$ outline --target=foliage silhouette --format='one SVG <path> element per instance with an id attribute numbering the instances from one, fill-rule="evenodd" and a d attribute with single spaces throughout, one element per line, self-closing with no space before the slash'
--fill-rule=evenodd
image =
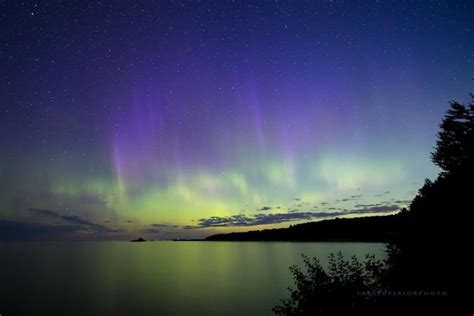
<path id="1" fill-rule="evenodd" d="M 472 269 L 468 264 L 468 233 L 472 227 L 472 212 L 466 212 L 471 203 L 473 167 L 473 147 L 474 142 L 473 125 L 474 105 L 472 101 L 466 106 L 453 102 L 441 124 L 435 149 L 431 156 L 432 161 L 443 170 L 433 182 L 427 179 L 408 209 L 396 215 L 402 224 L 397 238 L 390 241 L 386 247 L 387 259 L 382 263 L 373 260 L 362 264 L 356 261 L 347 262 L 339 255 L 333 256 L 327 272 L 322 268 L 317 259 L 303 259 L 309 274 L 305 274 L 297 267 L 291 268 L 296 285 L 296 290 L 290 290 L 291 296 L 273 309 L 275 313 L 281 315 L 357 315 L 442 314 L 452 314 L 456 309 L 472 314 L 472 307 L 465 304 L 473 297 L 470 282 L 472 278 Z M 365 289 L 374 290 L 385 289 L 395 293 L 412 293 L 417 290 L 430 294 L 425 296 L 396 295 L 387 297 L 378 297 L 362 298 L 353 294 Z"/>
<path id="2" fill-rule="evenodd" d="M 372 255 L 367 255 L 363 263 L 354 255 L 349 261 L 343 257 L 342 252 L 336 254 L 330 254 L 328 272 L 323 268 L 318 259 L 302 255 L 306 272 L 296 265 L 290 267 L 296 286 L 295 290 L 290 288 L 290 299 L 283 299 L 280 305 L 273 308 L 274 312 L 279 315 L 332 315 L 336 314 L 345 315 L 355 310 L 362 311 L 367 311 L 369 307 L 372 308 L 377 298 L 363 296 L 359 294 L 380 288 L 380 276 L 385 273 L 386 266 Z"/>
<path id="3" fill-rule="evenodd" d="M 444 173 L 452 173 L 473 165 L 474 128 L 474 95 L 471 94 L 471 101 L 468 105 L 464 106 L 455 101 L 451 102 L 451 107 L 448 111 L 440 126 L 441 130 L 438 134 L 438 138 L 435 149 L 431 156 L 433 162 L 442 169 Z"/>

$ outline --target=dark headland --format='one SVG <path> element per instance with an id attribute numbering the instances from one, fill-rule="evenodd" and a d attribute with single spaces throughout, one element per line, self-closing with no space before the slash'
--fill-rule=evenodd
<path id="1" fill-rule="evenodd" d="M 339 218 L 293 225 L 287 228 L 270 229 L 211 235 L 204 240 L 208 241 L 357 241 L 386 242 L 397 238 L 401 231 L 406 218 L 403 211 L 394 215 L 351 218 Z"/>

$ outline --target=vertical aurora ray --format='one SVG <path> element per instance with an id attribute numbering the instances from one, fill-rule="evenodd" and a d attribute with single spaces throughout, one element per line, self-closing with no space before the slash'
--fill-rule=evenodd
<path id="1" fill-rule="evenodd" d="M 429 161 L 438 126 L 449 101 L 472 91 L 472 3 L 454 2 L 433 6 L 428 3 L 405 4 L 346 2 L 281 3 L 213 2 L 203 3 L 162 1 L 154 3 L 114 3 L 113 7 L 103 3 L 21 4 L 5 3 L 7 15 L 1 17 L 8 25 L 0 52 L 0 69 L 5 70 L 0 85 L 0 220 L 72 226 L 73 233 L 86 231 L 101 238 L 128 238 L 154 226 L 156 237 L 200 237 L 213 232 L 285 226 L 291 223 L 320 219 L 304 213 L 360 211 L 360 215 L 373 215 L 378 210 L 391 212 L 408 204 L 425 177 L 433 178 L 439 172 Z M 270 218 L 259 226 L 219 226 L 219 221 L 234 216 L 247 219 Z M 75 217 L 105 226 L 76 227 Z M 53 210 L 58 217 L 48 217 L 28 209 Z"/>

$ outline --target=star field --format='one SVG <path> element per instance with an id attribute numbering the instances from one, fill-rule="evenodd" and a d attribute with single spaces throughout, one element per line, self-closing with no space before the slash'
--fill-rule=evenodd
<path id="1" fill-rule="evenodd" d="M 120 239 L 142 234 L 150 238 L 202 237 L 216 232 L 281 227 L 304 221 L 343 216 L 361 216 L 395 212 L 408 204 L 425 178 L 433 178 L 438 171 L 429 160 L 440 122 L 450 100 L 465 96 L 472 90 L 474 39 L 473 3 L 466 1 L 427 2 L 263 1 L 161 1 L 157 2 L 85 1 L 4 1 L 0 3 L 0 218 L 2 225 L 36 225 L 53 237 L 75 239 Z"/>

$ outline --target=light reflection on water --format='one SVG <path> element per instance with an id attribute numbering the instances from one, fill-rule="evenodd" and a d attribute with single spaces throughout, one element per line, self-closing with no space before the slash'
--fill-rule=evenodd
<path id="1" fill-rule="evenodd" d="M 384 256 L 384 245 L 380 243 L 322 243 L 260 242 L 154 242 L 139 243 L 118 242 L 12 242 L 0 244 L 0 314 L 6 316 L 23 314 L 34 315 L 272 315 L 271 308 L 276 305 L 281 297 L 287 297 L 287 289 L 292 283 L 289 266 L 301 262 L 300 254 L 318 257 L 325 266 L 329 253 L 339 251 L 348 256 L 355 254 L 361 258 L 367 253 L 375 254 L 379 259 Z"/>

